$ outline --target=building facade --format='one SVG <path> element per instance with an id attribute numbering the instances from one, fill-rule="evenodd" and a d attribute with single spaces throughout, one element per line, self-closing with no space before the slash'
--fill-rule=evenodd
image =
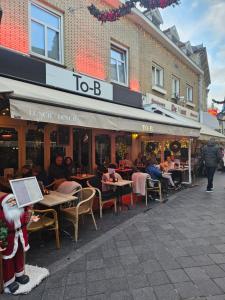
<path id="1" fill-rule="evenodd" d="M 53 87 L 59 90 L 72 92 L 76 94 L 88 96 L 82 101 L 92 101 L 93 97 L 105 102 L 116 103 L 128 107 L 142 109 L 143 102 L 152 104 L 152 99 L 166 104 L 172 103 L 176 109 L 189 118 L 198 121 L 201 111 L 205 110 L 207 101 L 207 93 L 210 80 L 206 49 L 202 46 L 193 47 L 190 43 L 182 43 L 175 28 L 169 29 L 163 32 L 160 28 L 162 21 L 159 11 L 144 14 L 135 8 L 130 15 L 116 22 L 102 24 L 90 14 L 87 8 L 90 4 L 90 0 L 0 0 L 3 15 L 0 27 L 0 50 L 1 54 L 0 69 L 1 76 L 43 86 Z M 0 122 L 0 126 L 3 130 L 10 128 L 16 132 L 9 133 L 16 138 L 11 145 L 12 151 L 17 151 L 19 156 L 17 168 L 28 162 L 38 163 L 47 167 L 57 151 L 72 157 L 80 164 L 95 166 L 99 161 L 98 153 L 102 151 L 109 152 L 107 159 L 112 162 L 116 160 L 115 150 L 118 136 L 125 135 L 113 131 L 108 142 L 107 130 L 99 128 L 91 130 L 89 125 L 85 128 L 70 127 L 68 133 L 63 132 L 70 137 L 68 143 L 60 143 L 56 124 L 35 124 L 31 120 L 27 122 L 10 118 L 9 109 L 2 104 L 2 114 Z M 140 141 L 127 141 L 127 147 L 133 159 L 140 152 Z M 120 1 L 109 0 L 99 1 L 91 1 L 102 9 L 112 8 L 119 5 Z M 75 86 L 70 86 L 66 76 L 73 76 Z M 139 144 L 135 151 L 130 149 L 132 144 Z M 100 149 L 102 139 L 105 144 L 104 149 Z M 98 88 L 104 86 L 104 93 Z M 44 152 L 44 144 L 47 150 Z"/>

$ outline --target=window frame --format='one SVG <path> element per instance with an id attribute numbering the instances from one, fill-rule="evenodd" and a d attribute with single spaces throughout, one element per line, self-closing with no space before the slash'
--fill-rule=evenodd
<path id="1" fill-rule="evenodd" d="M 164 68 L 155 63 L 153 63 L 152 66 L 151 71 L 152 69 L 152 84 L 153 88 L 155 85 L 156 87 L 164 89 Z M 159 70 L 160 74 L 162 74 L 162 76 L 160 76 L 160 84 L 157 84 L 156 79 L 157 78 L 156 74 L 156 70 Z M 155 69 L 154 72 L 154 77 L 153 74 L 153 68 Z M 162 86 L 161 84 L 162 82 Z"/>
<path id="2" fill-rule="evenodd" d="M 119 85 L 121 85 L 126 87 L 130 86 L 128 84 L 129 81 L 128 66 L 129 57 L 128 54 L 128 48 L 121 46 L 121 45 L 114 42 L 111 42 L 110 47 L 110 81 Z M 112 60 L 111 54 L 111 50 L 114 50 L 120 52 L 120 51 L 125 53 L 125 72 L 126 70 L 125 79 L 125 83 L 115 80 L 111 78 L 111 58 Z M 118 73 L 118 63 L 117 66 L 117 75 L 119 78 Z"/>
<path id="3" fill-rule="evenodd" d="M 172 98 L 174 98 L 174 99 L 180 96 L 180 79 L 177 77 L 173 75 L 172 78 Z M 178 83 L 178 93 L 175 89 L 176 85 L 175 82 L 176 80 Z"/>
<path id="4" fill-rule="evenodd" d="M 39 58 L 58 64 L 63 65 L 64 63 L 64 31 L 63 33 L 64 23 L 63 14 L 56 10 L 34 0 L 32 0 L 28 2 L 29 7 L 28 11 L 29 27 L 29 50 L 30 54 Z M 32 21 L 36 22 L 36 23 L 41 25 L 44 26 L 45 41 L 45 55 L 42 55 L 32 51 Z M 48 51 L 47 46 L 48 46 L 47 39 L 48 39 L 47 32 L 47 28 L 48 28 L 57 32 L 58 32 L 59 36 L 59 60 L 56 60 L 51 58 L 46 55 Z M 59 24 L 60 22 L 59 29 L 58 29 L 39 20 L 31 17 L 31 6 L 33 5 L 46 12 L 47 13 L 51 14 L 56 17 L 59 18 Z"/>
<path id="5" fill-rule="evenodd" d="M 186 98 L 187 102 L 193 103 L 193 87 L 191 85 L 187 84 L 186 85 Z M 189 90 L 191 90 L 191 100 L 189 97 L 190 93 L 189 95 Z"/>

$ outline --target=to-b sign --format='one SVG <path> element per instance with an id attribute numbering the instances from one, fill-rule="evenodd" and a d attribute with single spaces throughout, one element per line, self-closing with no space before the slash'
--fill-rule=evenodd
<path id="1" fill-rule="evenodd" d="M 97 79 L 80 74 L 69 71 L 52 65 L 46 64 L 46 84 L 56 87 L 86 95 L 109 100 L 113 101 L 113 88 L 111 84 Z"/>

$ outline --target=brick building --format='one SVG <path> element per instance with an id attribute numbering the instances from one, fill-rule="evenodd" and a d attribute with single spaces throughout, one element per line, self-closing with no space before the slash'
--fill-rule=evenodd
<path id="1" fill-rule="evenodd" d="M 5 149 L 9 146 L 13 158 L 18 157 L 11 166 L 1 165 L 1 174 L 6 167 L 18 168 L 26 163 L 39 164 L 47 168 L 56 153 L 72 156 L 77 165 L 94 166 L 105 161 L 116 161 L 118 140 L 122 140 L 133 160 L 143 149 L 143 144 L 154 138 L 160 145 L 159 158 L 163 158 L 163 149 L 170 139 L 186 139 L 199 137 L 199 114 L 207 107 L 207 93 L 210 80 L 206 49 L 202 46 L 193 46 L 189 43 L 181 43 L 175 26 L 163 32 L 160 28 L 162 21 L 159 11 L 143 13 L 135 8 L 130 15 L 116 22 L 103 24 L 91 16 L 87 8 L 91 0 L 0 0 L 3 15 L 0 27 L 0 91 L 2 96 L 0 126 L 2 157 L 6 153 Z M 166 107 L 172 104 L 175 112 L 195 121 L 195 125 L 152 113 L 143 110 L 143 100 L 146 105 L 157 104 Z M 92 0 L 101 9 L 111 8 L 119 4 L 119 0 Z M 132 132 L 142 135 L 139 139 L 132 138 Z M 13 137 L 12 141 L 6 139 L 7 134 Z M 101 141 L 105 141 L 103 147 Z"/>

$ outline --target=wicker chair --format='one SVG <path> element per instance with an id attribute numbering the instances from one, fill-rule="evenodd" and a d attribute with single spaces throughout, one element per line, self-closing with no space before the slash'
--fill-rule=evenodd
<path id="1" fill-rule="evenodd" d="M 102 218 L 102 213 L 103 207 L 104 205 L 109 203 L 113 203 L 114 207 L 114 211 L 116 214 L 117 210 L 117 200 L 116 195 L 111 195 L 102 193 L 100 189 L 91 185 L 91 184 L 88 180 L 87 182 L 87 186 L 91 188 L 94 188 L 96 192 L 96 197 L 98 198 L 99 202 L 100 218 Z"/>
<path id="2" fill-rule="evenodd" d="M 162 186 L 160 181 L 158 180 L 154 180 L 150 177 L 149 176 L 146 180 L 146 205 L 147 207 L 148 199 L 148 193 L 155 192 L 159 194 L 159 198 L 160 202 L 163 202 L 162 191 Z"/>
<path id="3" fill-rule="evenodd" d="M 95 189 L 91 188 L 87 187 L 89 188 L 83 188 L 82 190 L 78 191 L 79 195 L 80 202 L 75 206 L 67 207 L 61 207 L 61 211 L 66 219 L 74 225 L 74 236 L 76 243 L 78 239 L 79 220 L 79 217 L 87 214 L 91 214 L 93 222 L 96 230 L 97 230 L 97 227 L 92 208 L 94 196 L 95 196 Z"/>
<path id="4" fill-rule="evenodd" d="M 56 248 L 59 249 L 60 247 L 59 230 L 57 212 L 53 209 L 47 209 L 45 210 L 33 210 L 33 212 L 39 215 L 40 219 L 38 222 L 33 222 L 29 224 L 28 225 L 27 229 L 29 233 L 31 233 L 39 231 L 44 229 L 53 230 L 55 231 L 56 244 Z"/>

